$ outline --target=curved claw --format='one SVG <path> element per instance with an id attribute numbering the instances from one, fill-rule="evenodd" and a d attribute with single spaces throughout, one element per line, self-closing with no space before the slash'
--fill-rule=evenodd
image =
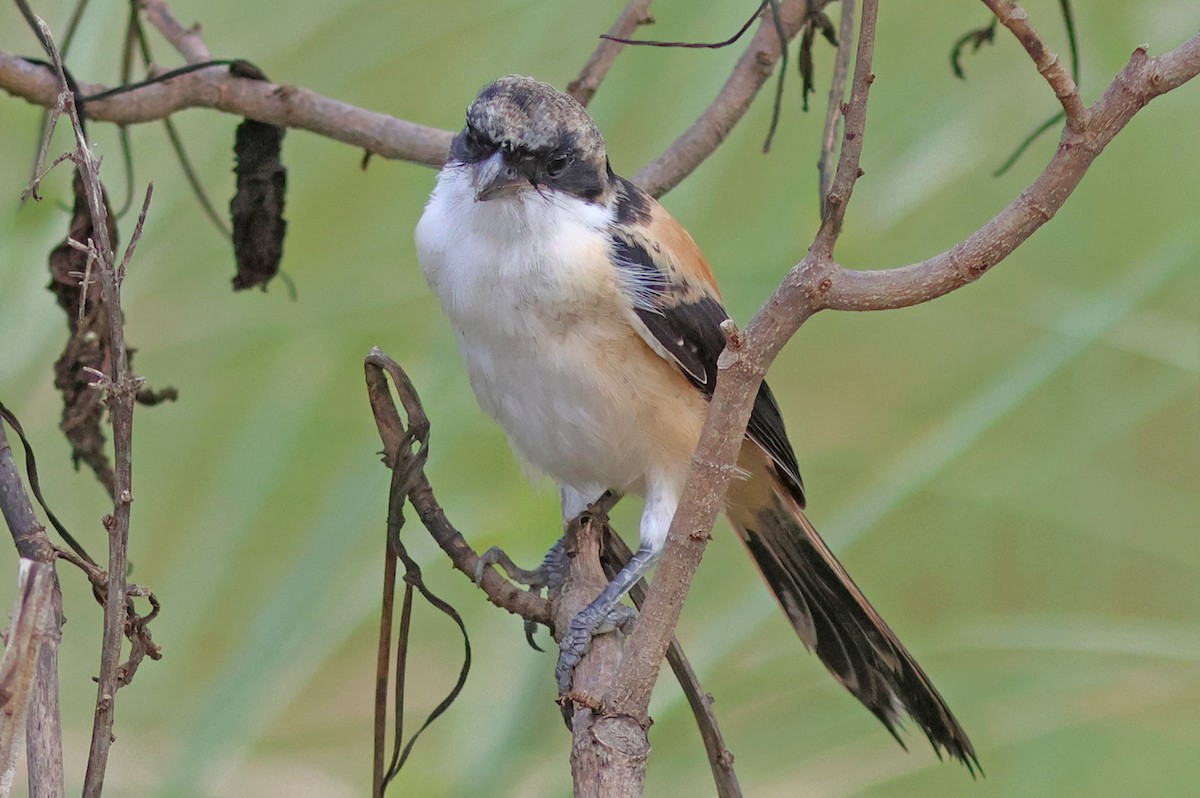
<path id="1" fill-rule="evenodd" d="M 524 569 L 516 565 L 506 553 L 500 547 L 494 546 L 487 550 L 478 558 L 475 569 L 475 584 L 481 588 L 485 570 L 489 567 L 498 565 L 503 570 L 510 580 L 534 589 L 544 588 L 547 582 L 544 564 L 532 570 Z"/>
<path id="2" fill-rule="evenodd" d="M 527 619 L 524 621 L 524 629 L 528 645 L 535 650 L 541 653 L 545 653 L 545 650 L 538 645 L 535 639 L 536 632 L 538 631 L 539 625 L 537 622 Z"/>

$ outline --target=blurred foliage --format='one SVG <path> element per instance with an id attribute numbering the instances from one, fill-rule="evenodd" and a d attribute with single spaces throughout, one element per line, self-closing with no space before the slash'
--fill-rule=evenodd
<path id="1" fill-rule="evenodd" d="M 1105 796 L 1193 794 L 1200 775 L 1200 543 L 1200 323 L 1200 156 L 1196 141 L 1200 86 L 1155 100 L 1112 144 L 1054 221 L 980 283 L 924 307 L 885 314 L 817 316 L 788 347 L 771 373 L 812 494 L 812 518 L 939 687 L 972 737 L 988 777 L 974 784 L 960 767 L 939 764 L 914 733 L 908 755 L 805 653 L 730 534 L 717 534 L 678 631 L 716 705 L 749 796 Z M 138 412 L 136 432 L 133 578 L 156 589 L 164 607 L 154 630 L 166 653 L 119 696 L 110 796 L 348 796 L 365 794 L 369 780 L 371 699 L 387 483 L 362 383 L 361 357 L 376 343 L 408 367 L 433 418 L 430 476 L 452 519 L 480 549 L 502 542 L 518 561 L 535 563 L 557 534 L 554 492 L 528 483 L 470 394 L 450 333 L 420 275 L 410 235 L 435 176 L 429 168 L 375 159 L 361 172 L 359 152 L 299 131 L 286 138 L 289 229 L 282 268 L 299 289 L 231 294 L 231 248 L 201 217 L 157 124 L 133 128 L 138 194 L 154 180 L 155 199 L 124 293 L 136 371 L 180 391 L 179 403 Z M 1002 180 L 988 175 L 1057 105 L 1011 37 L 966 59 L 968 82 L 952 79 L 946 53 L 961 33 L 987 20 L 980 4 L 887 4 L 882 12 L 864 165 L 838 255 L 850 266 L 881 267 L 927 257 L 956 242 L 1018 195 L 1056 146 L 1048 135 Z M 620 5 L 507 0 L 485 3 L 177 3 L 173 9 L 184 22 L 199 20 L 214 56 L 250 58 L 275 79 L 408 119 L 452 128 L 481 84 L 512 71 L 567 85 Z M 569 792 L 568 739 L 551 696 L 553 658 L 527 649 L 517 620 L 491 609 L 412 526 L 406 531 L 432 585 L 466 614 L 478 661 L 461 702 L 424 739 L 399 782 L 402 796 L 558 796 Z M 36 146 L 37 108 L 0 98 L 0 342 L 0 396 L 20 415 L 41 457 L 44 489 L 60 515 L 91 548 L 103 550 L 104 493 L 89 474 L 72 472 L 51 381 L 67 327 L 46 286 L 46 255 L 66 230 L 67 170 L 55 172 L 43 204 L 16 207 Z M 819 112 L 803 116 L 793 80 L 772 154 L 758 154 L 771 106 L 764 95 L 720 151 L 665 201 L 710 256 L 734 316 L 745 321 L 807 245 L 815 229 Z M 718 51 L 626 50 L 591 106 L 624 175 L 658 154 L 711 99 L 741 49 Z M 1159 54 L 1196 32 L 1200 10 L 1187 0 L 1091 4 L 1078 9 L 1085 97 L 1090 102 L 1142 41 Z M 61 667 L 69 779 L 81 781 L 94 696 L 100 614 L 79 576 L 63 567 L 68 618 Z M 677 688 L 664 677 L 654 701 L 649 796 L 709 794 L 700 740 Z M 418 612 L 409 704 L 419 714 L 451 683 L 458 643 L 446 622 Z M 218 205 L 231 195 L 234 117 L 191 110 L 176 120 Z M 91 7 L 68 63 L 82 81 L 115 81 L 121 6 L 105 2 Z M 734 30 L 747 8 L 711 0 L 655 2 L 656 38 L 708 40 Z M 0 7 L 0 47 L 31 54 L 37 49 L 11 7 Z M 94 124 L 111 192 L 123 193 L 115 131 Z M 1029 9 L 1054 47 L 1064 46 L 1055 2 L 1036 0 Z M 39 4 L 54 29 L 66 23 L 66 3 Z M 817 48 L 817 81 L 827 79 L 833 52 Z M 638 508 L 629 501 L 617 518 L 632 533 Z"/>

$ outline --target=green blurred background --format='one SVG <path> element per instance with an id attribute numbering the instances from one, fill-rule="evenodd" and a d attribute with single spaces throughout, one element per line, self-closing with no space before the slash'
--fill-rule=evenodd
<path id="1" fill-rule="evenodd" d="M 927 670 L 972 737 L 988 778 L 974 784 L 960 766 L 940 765 L 917 733 L 907 755 L 801 646 L 731 535 L 717 532 L 678 631 L 711 694 L 747 796 L 1194 796 L 1200 777 L 1200 318 L 1200 84 L 1156 100 L 1110 146 L 1054 221 L 980 283 L 924 307 L 883 314 L 820 314 L 787 347 L 771 373 L 810 489 L 812 519 Z M 411 234 L 435 175 L 429 168 L 374 159 L 364 173 L 359 152 L 299 131 L 286 136 L 289 233 L 283 267 L 299 291 L 230 293 L 231 252 L 203 219 L 157 125 L 134 128 L 138 196 L 154 180 L 154 204 L 124 292 L 136 370 L 153 386 L 176 385 L 180 401 L 137 414 L 132 578 L 155 588 L 164 608 L 153 629 L 165 653 L 119 695 L 110 796 L 352 796 L 368 792 L 371 705 L 387 482 L 363 388 L 361 358 L 375 344 L 408 368 L 433 419 L 430 477 L 451 518 L 479 549 L 502 543 L 519 562 L 534 563 L 558 534 L 555 493 L 522 477 L 499 430 L 475 407 L 449 331 L 416 266 Z M 966 60 L 968 82 L 952 78 L 946 56 L 956 37 L 988 19 L 980 3 L 884 4 L 864 164 L 839 255 L 849 267 L 895 266 L 943 251 L 998 211 L 1034 177 L 1056 146 L 1053 133 L 1039 141 L 1007 177 L 989 174 L 1057 105 L 1011 37 Z M 416 121 L 453 129 L 482 83 L 516 71 L 566 86 L 620 8 L 619 2 L 177 3 L 172 6 L 183 22 L 201 21 L 213 56 L 250 58 L 275 80 Z M 400 778 L 398 796 L 556 796 L 569 794 L 568 739 L 551 696 L 553 657 L 527 648 L 518 621 L 489 607 L 413 524 L 406 533 L 432 587 L 464 612 L 477 663 L 460 701 L 426 735 Z M 21 417 L 39 454 L 45 493 L 63 519 L 92 549 L 101 551 L 106 498 L 90 474 L 72 472 L 50 368 L 65 340 L 65 320 L 46 290 L 46 253 L 65 233 L 66 170 L 53 175 L 41 205 L 17 206 L 36 145 L 38 109 L 0 98 L 0 395 Z M 804 116 L 792 73 L 773 153 L 759 154 L 771 110 L 767 92 L 716 155 L 664 200 L 709 255 L 733 315 L 744 323 L 806 247 L 816 227 L 815 163 L 823 108 Z M 712 98 L 742 48 L 719 51 L 626 50 L 592 105 L 618 171 L 627 175 L 661 152 Z M 1079 4 L 1084 96 L 1090 103 L 1140 42 L 1161 54 L 1200 27 L 1195 0 Z M 78 574 L 64 566 L 67 616 L 61 671 L 69 781 L 80 783 L 89 733 L 101 616 Z M 679 689 L 664 677 L 655 696 L 648 796 L 693 796 L 712 792 L 702 748 Z M 461 649 L 450 623 L 419 607 L 408 700 L 415 720 L 451 685 Z M 176 118 L 206 184 L 222 207 L 230 195 L 234 117 L 189 110 Z M 652 37 L 710 41 L 728 35 L 748 13 L 747 3 L 661 0 Z M 121 4 L 93 4 L 69 62 L 81 80 L 115 82 Z M 12 7 L 0 8 L 0 48 L 32 54 L 37 48 Z M 124 192 L 113 130 L 94 125 L 111 192 Z M 1029 9 L 1055 47 L 1064 48 L 1056 2 L 1038 0 Z M 68 4 L 45 2 L 37 7 L 60 32 Z M 818 86 L 826 85 L 833 53 L 817 47 Z M 617 514 L 622 530 L 635 530 L 636 501 Z M 165 42 L 156 41 L 160 61 L 177 63 Z M 10 551 L 0 574 L 15 574 Z"/>

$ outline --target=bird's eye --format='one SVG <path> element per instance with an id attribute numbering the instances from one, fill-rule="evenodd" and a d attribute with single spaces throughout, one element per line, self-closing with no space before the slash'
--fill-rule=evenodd
<path id="1" fill-rule="evenodd" d="M 566 168 L 569 160 L 565 157 L 557 157 L 548 162 L 546 169 L 546 173 L 551 178 L 556 178 L 560 176 Z"/>

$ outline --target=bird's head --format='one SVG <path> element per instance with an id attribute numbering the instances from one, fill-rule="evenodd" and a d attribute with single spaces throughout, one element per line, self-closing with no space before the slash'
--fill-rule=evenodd
<path id="1" fill-rule="evenodd" d="M 476 201 L 515 196 L 526 190 L 558 191 L 590 201 L 597 201 L 608 185 L 608 164 L 603 137 L 586 111 L 576 100 L 547 84 L 528 77 L 512 75 L 498 79 L 484 88 L 467 110 L 465 127 L 454 139 L 450 152 L 450 162 L 470 169 Z"/>

